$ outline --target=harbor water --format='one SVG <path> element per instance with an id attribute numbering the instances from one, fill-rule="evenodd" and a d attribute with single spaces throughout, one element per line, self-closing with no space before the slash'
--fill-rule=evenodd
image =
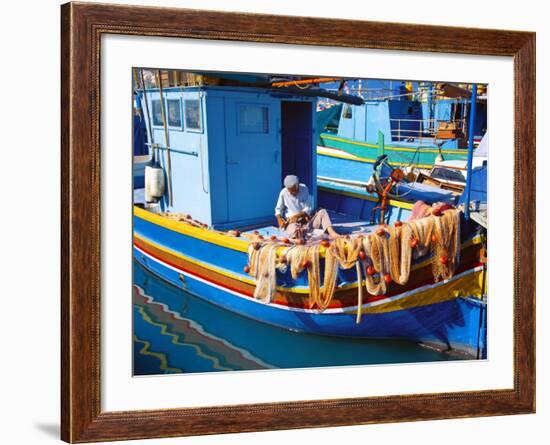
<path id="1" fill-rule="evenodd" d="M 331 337 L 293 332 L 275 327 L 240 316 L 206 302 L 199 298 L 173 286 L 153 275 L 134 262 L 133 317 L 133 335 L 134 375 L 146 375 L 270 369 L 405 363 L 456 360 L 458 358 L 411 342 L 403 341 Z"/>

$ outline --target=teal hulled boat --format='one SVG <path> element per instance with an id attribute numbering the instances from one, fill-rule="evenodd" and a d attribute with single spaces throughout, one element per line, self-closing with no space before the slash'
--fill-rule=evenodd
<path id="1" fill-rule="evenodd" d="M 437 163 L 443 161 L 467 161 L 467 136 L 469 132 L 471 105 L 470 91 L 443 84 L 436 87 L 426 82 L 417 91 L 397 90 L 395 95 L 390 94 L 386 97 L 366 98 L 362 105 L 333 104 L 317 112 L 317 125 L 320 133 L 317 146 L 318 174 L 321 179 L 346 180 L 366 183 L 372 174 L 372 165 L 380 155 L 388 155 L 390 165 L 411 170 L 430 169 Z M 476 98 L 476 112 L 473 124 L 474 140 L 480 140 L 487 130 L 486 97 L 481 95 Z M 451 94 L 457 97 L 446 97 Z"/>

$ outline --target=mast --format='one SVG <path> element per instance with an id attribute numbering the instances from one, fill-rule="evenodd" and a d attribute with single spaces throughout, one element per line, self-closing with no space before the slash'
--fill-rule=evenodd
<path id="1" fill-rule="evenodd" d="M 432 115 L 433 113 L 432 107 L 433 109 L 432 101 L 433 99 L 432 94 L 432 90 L 433 86 L 431 82 L 426 83 L 427 91 L 427 98 L 426 96 L 427 101 L 428 121 L 428 131 L 431 136 L 432 130 L 435 132 L 435 125 L 433 125 Z"/>
<path id="2" fill-rule="evenodd" d="M 477 92 L 477 84 L 472 84 L 471 99 L 471 104 L 468 131 L 469 135 L 468 140 L 467 174 L 465 190 L 465 210 L 464 214 L 467 221 L 470 217 L 470 200 L 471 192 L 472 172 L 474 144 L 474 129 L 476 112 Z"/>

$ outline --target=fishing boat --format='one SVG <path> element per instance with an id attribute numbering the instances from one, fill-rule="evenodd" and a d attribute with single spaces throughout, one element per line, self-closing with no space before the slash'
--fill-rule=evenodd
<path id="1" fill-rule="evenodd" d="M 255 320 L 292 331 L 331 336 L 406 339 L 477 358 L 486 357 L 484 232 L 469 217 L 469 201 L 461 207 L 437 201 L 432 207 L 424 202 L 411 203 L 393 198 L 403 171 L 393 168 L 389 174 L 394 184 L 388 188 L 388 178 L 378 177 L 390 193 L 375 200 L 369 192 L 350 187 L 326 187 L 317 183 L 316 94 L 267 87 L 208 84 L 162 88 L 162 81 L 154 88 L 137 88 L 137 93 L 150 112 L 145 118 L 151 162 L 145 170 L 145 190 L 136 188 L 134 206 L 134 261 L 167 282 L 217 306 Z M 274 207 L 284 176 L 295 173 L 309 189 L 314 207 L 327 209 L 341 238 L 330 240 L 318 232 L 305 240 L 290 240 L 275 222 Z"/>
<path id="2" fill-rule="evenodd" d="M 468 174 L 467 160 L 453 160 L 449 161 L 443 161 L 434 165 L 430 171 L 421 171 L 415 181 L 424 184 L 433 185 L 442 189 L 450 190 L 458 194 L 462 194 L 466 184 L 466 178 Z M 472 174 L 477 175 L 483 174 L 484 182 L 486 185 L 486 177 L 488 146 L 488 133 L 485 133 L 479 144 L 476 148 L 473 155 Z"/>
<path id="3" fill-rule="evenodd" d="M 388 154 L 390 165 L 412 171 L 431 170 L 435 164 L 454 161 L 465 162 L 468 154 L 467 146 L 469 125 L 473 125 L 474 141 L 479 141 L 486 131 L 487 123 L 486 94 L 476 94 L 477 110 L 474 120 L 470 124 L 471 104 L 471 93 L 467 88 L 449 84 L 435 84 L 427 82 L 417 84 L 417 88 L 400 86 L 389 93 L 381 89 L 364 90 L 366 96 L 362 104 L 337 104 L 333 102 L 317 112 L 319 133 L 317 151 L 319 176 L 323 179 L 364 181 L 370 177 L 372 165 L 381 154 Z"/>

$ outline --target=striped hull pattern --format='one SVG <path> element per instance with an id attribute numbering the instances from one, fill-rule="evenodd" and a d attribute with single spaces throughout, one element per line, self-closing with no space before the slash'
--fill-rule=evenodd
<path id="1" fill-rule="evenodd" d="M 437 156 L 441 154 L 445 160 L 466 160 L 467 156 L 467 149 L 441 149 L 441 152 L 436 146 L 428 147 L 422 146 L 420 149 L 421 143 L 415 144 L 402 144 L 405 146 L 385 145 L 383 152 L 389 156 L 390 164 L 396 167 L 404 167 L 410 165 L 412 160 L 420 168 L 430 169 L 433 166 Z M 354 159 L 359 162 L 372 164 L 376 159 L 382 153 L 377 145 L 346 138 L 338 137 L 332 134 L 320 134 L 320 146 L 318 146 L 318 155 L 324 146 L 325 147 L 339 151 L 333 154 L 328 153 L 324 153 L 325 156 L 339 157 L 343 159 Z"/>
<path id="2" fill-rule="evenodd" d="M 218 306 L 253 319 L 290 330 L 323 335 L 404 339 L 429 343 L 447 349 L 451 348 L 471 355 L 480 356 L 480 348 L 484 352 L 484 335 L 481 329 L 485 315 L 485 304 L 477 298 L 483 293 L 484 270 L 479 261 L 479 244 L 468 242 L 463 249 L 461 266 L 452 279 L 444 282 L 434 283 L 431 274 L 431 264 L 427 261 L 415 265 L 406 287 L 392 284 L 385 296 L 364 296 L 361 322 L 356 325 L 357 301 L 357 284 L 354 270 L 347 271 L 339 276 L 339 287 L 331 304 L 323 313 L 310 306 L 306 274 L 290 284 L 288 277 L 280 277 L 277 292 L 272 302 L 267 304 L 253 298 L 255 282 L 241 270 L 247 262 L 247 252 L 200 239 L 195 232 L 190 235 L 178 232 L 142 217 L 137 213 L 134 219 L 134 258 L 139 264 L 169 283 Z"/>

